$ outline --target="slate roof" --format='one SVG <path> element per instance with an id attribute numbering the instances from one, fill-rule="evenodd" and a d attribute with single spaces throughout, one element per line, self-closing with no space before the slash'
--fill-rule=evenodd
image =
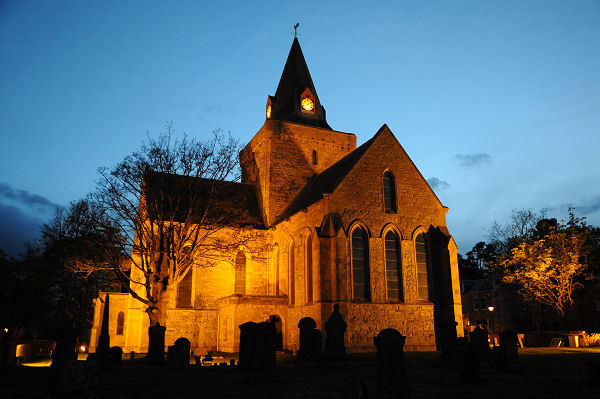
<path id="1" fill-rule="evenodd" d="M 324 128 L 331 129 L 326 120 L 325 111 L 320 102 L 298 40 L 295 37 L 287 59 L 276 91 L 275 96 L 270 96 L 271 102 L 271 119 L 300 123 Z M 312 115 L 302 112 L 300 108 L 300 96 L 307 87 L 315 98 L 315 113 Z"/>
<path id="2" fill-rule="evenodd" d="M 147 172 L 144 179 L 147 208 L 151 217 L 164 220 L 183 221 L 190 215 L 197 222 L 203 219 L 207 223 L 236 227 L 251 226 L 258 228 L 265 228 L 257 198 L 257 194 L 253 185 L 234 182 L 156 172 Z M 189 210 L 192 203 L 195 209 Z"/>
<path id="3" fill-rule="evenodd" d="M 360 146 L 330 167 L 314 177 L 307 183 L 296 197 L 282 213 L 276 221 L 275 225 L 290 217 L 300 211 L 317 202 L 323 198 L 323 194 L 332 193 L 362 157 L 382 131 L 389 128 L 384 124 L 372 138 Z"/>

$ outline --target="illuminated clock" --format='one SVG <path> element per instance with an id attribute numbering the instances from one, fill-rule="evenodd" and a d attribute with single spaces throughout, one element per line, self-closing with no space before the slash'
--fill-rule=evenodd
<path id="1" fill-rule="evenodd" d="M 269 119 L 270 119 L 271 115 L 271 105 L 268 105 L 266 111 L 266 118 Z"/>
<path id="2" fill-rule="evenodd" d="M 303 109 L 306 111 L 313 111 L 314 107 L 314 102 L 309 98 L 303 98 L 301 101 L 302 110 Z"/>

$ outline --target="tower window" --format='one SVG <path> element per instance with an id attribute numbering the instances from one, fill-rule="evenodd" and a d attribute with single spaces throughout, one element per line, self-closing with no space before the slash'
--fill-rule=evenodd
<path id="1" fill-rule="evenodd" d="M 317 165 L 318 163 L 317 152 L 318 151 L 314 150 L 312 152 L 312 157 L 313 165 Z"/>
<path id="2" fill-rule="evenodd" d="M 306 304 L 312 304 L 313 300 L 313 289 L 312 268 L 313 268 L 312 263 L 312 240 L 309 234 L 306 241 Z"/>
<path id="3" fill-rule="evenodd" d="M 351 237 L 352 255 L 352 273 L 353 289 L 352 296 L 355 301 L 370 301 L 370 285 L 369 272 L 368 245 L 366 232 L 360 227 L 354 230 Z"/>
<path id="4" fill-rule="evenodd" d="M 235 264 L 235 284 L 234 293 L 244 295 L 246 292 L 246 257 L 243 251 L 239 251 L 236 257 Z"/>
<path id="5" fill-rule="evenodd" d="M 192 269 L 190 268 L 184 277 L 180 282 L 178 286 L 177 297 L 177 307 L 191 307 L 192 287 Z"/>
<path id="6" fill-rule="evenodd" d="M 385 212 L 396 212 L 396 204 L 395 189 L 394 178 L 392 174 L 388 171 L 386 171 L 383 176 L 383 184 L 384 204 L 384 208 Z"/>
<path id="7" fill-rule="evenodd" d="M 426 238 L 424 234 L 419 234 L 415 240 L 417 268 L 417 275 L 418 297 L 419 300 L 425 300 L 429 299 L 429 293 L 428 274 L 430 263 L 428 245 Z"/>
<path id="8" fill-rule="evenodd" d="M 387 295 L 389 301 L 403 301 L 403 291 L 402 270 L 398 235 L 393 231 L 389 231 L 385 236 L 385 253 L 386 273 Z"/>

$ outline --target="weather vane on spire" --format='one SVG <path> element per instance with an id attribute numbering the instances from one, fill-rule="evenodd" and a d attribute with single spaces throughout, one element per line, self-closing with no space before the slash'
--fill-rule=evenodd
<path id="1" fill-rule="evenodd" d="M 298 34 L 297 30 L 299 26 L 299 23 L 295 23 L 297 24 L 293 25 L 294 31 L 294 36 L 296 39 Z"/>

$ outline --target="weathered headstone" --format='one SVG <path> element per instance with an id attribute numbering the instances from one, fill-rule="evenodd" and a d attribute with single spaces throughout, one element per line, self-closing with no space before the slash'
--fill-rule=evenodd
<path id="1" fill-rule="evenodd" d="M 254 353 L 254 349 L 256 338 L 256 331 L 258 324 L 250 321 L 239 325 L 240 331 L 239 359 L 238 364 L 238 368 L 244 370 L 249 370 L 252 366 L 253 359 Z"/>
<path id="2" fill-rule="evenodd" d="M 478 359 L 479 361 L 480 368 L 489 369 L 491 366 L 491 353 L 489 345 L 488 336 L 488 332 L 480 327 L 476 327 L 470 334 L 470 340 L 471 350 L 475 352 L 472 355 Z"/>
<path id="3" fill-rule="evenodd" d="M 190 364 L 190 342 L 187 338 L 181 337 L 176 340 L 173 346 L 168 346 L 167 361 L 167 367 L 175 369 L 180 369 Z"/>
<path id="4" fill-rule="evenodd" d="M 130 354 L 130 360 L 134 360 L 135 358 L 135 351 L 131 351 Z"/>
<path id="5" fill-rule="evenodd" d="M 160 365 L 164 365 L 165 361 L 164 356 L 164 345 L 165 333 L 166 327 L 162 326 L 161 327 L 158 322 L 154 326 L 150 326 L 148 330 L 149 337 L 149 341 L 148 352 L 146 358 L 146 363 L 149 364 Z"/>
<path id="6" fill-rule="evenodd" d="M 477 380 L 479 376 L 480 359 L 478 354 L 471 343 L 470 343 L 466 337 L 459 337 L 457 340 L 458 360 L 457 367 L 458 367 L 459 381 L 463 382 Z"/>
<path id="7" fill-rule="evenodd" d="M 438 365 L 443 366 L 451 366 L 456 364 L 458 355 L 457 336 L 456 330 L 457 322 L 453 320 L 446 320 L 448 321 L 441 322 L 439 326 L 439 332 L 440 356 L 438 360 Z"/>
<path id="8" fill-rule="evenodd" d="M 299 321 L 298 326 L 300 332 L 299 343 L 300 345 L 297 356 L 300 363 L 320 360 L 321 352 L 321 344 L 320 346 L 321 335 L 320 331 L 316 329 L 316 323 L 311 317 L 304 317 Z"/>
<path id="9" fill-rule="evenodd" d="M 512 373 L 519 372 L 518 365 L 518 343 L 517 334 L 508 328 L 499 334 L 499 342 L 498 355 L 496 361 L 496 367 L 499 372 L 504 373 Z"/>
<path id="10" fill-rule="evenodd" d="M 378 363 L 377 370 L 377 387 L 376 398 L 405 398 L 408 394 L 407 375 L 404 360 L 404 354 L 403 349 L 406 337 L 402 335 L 395 329 L 389 328 L 381 331 L 374 339 L 375 346 L 377 347 L 377 359 Z"/>
<path id="11" fill-rule="evenodd" d="M 346 350 L 344 342 L 344 334 L 347 328 L 347 325 L 342 316 L 339 310 L 339 305 L 335 304 L 332 313 L 326 322 L 325 327 L 327 334 L 325 342 L 325 357 L 330 360 L 339 360 L 345 358 L 346 354 Z"/>
<path id="12" fill-rule="evenodd" d="M 60 366 L 65 363 L 77 359 L 76 345 L 78 334 L 78 330 L 73 327 L 71 323 L 68 322 L 59 330 L 55 349 L 53 353 L 52 362 L 52 366 L 55 367 Z"/>
<path id="13" fill-rule="evenodd" d="M 117 346 L 115 346 L 110 348 L 110 356 L 112 365 L 120 365 L 122 360 L 123 351 L 121 347 Z"/>

